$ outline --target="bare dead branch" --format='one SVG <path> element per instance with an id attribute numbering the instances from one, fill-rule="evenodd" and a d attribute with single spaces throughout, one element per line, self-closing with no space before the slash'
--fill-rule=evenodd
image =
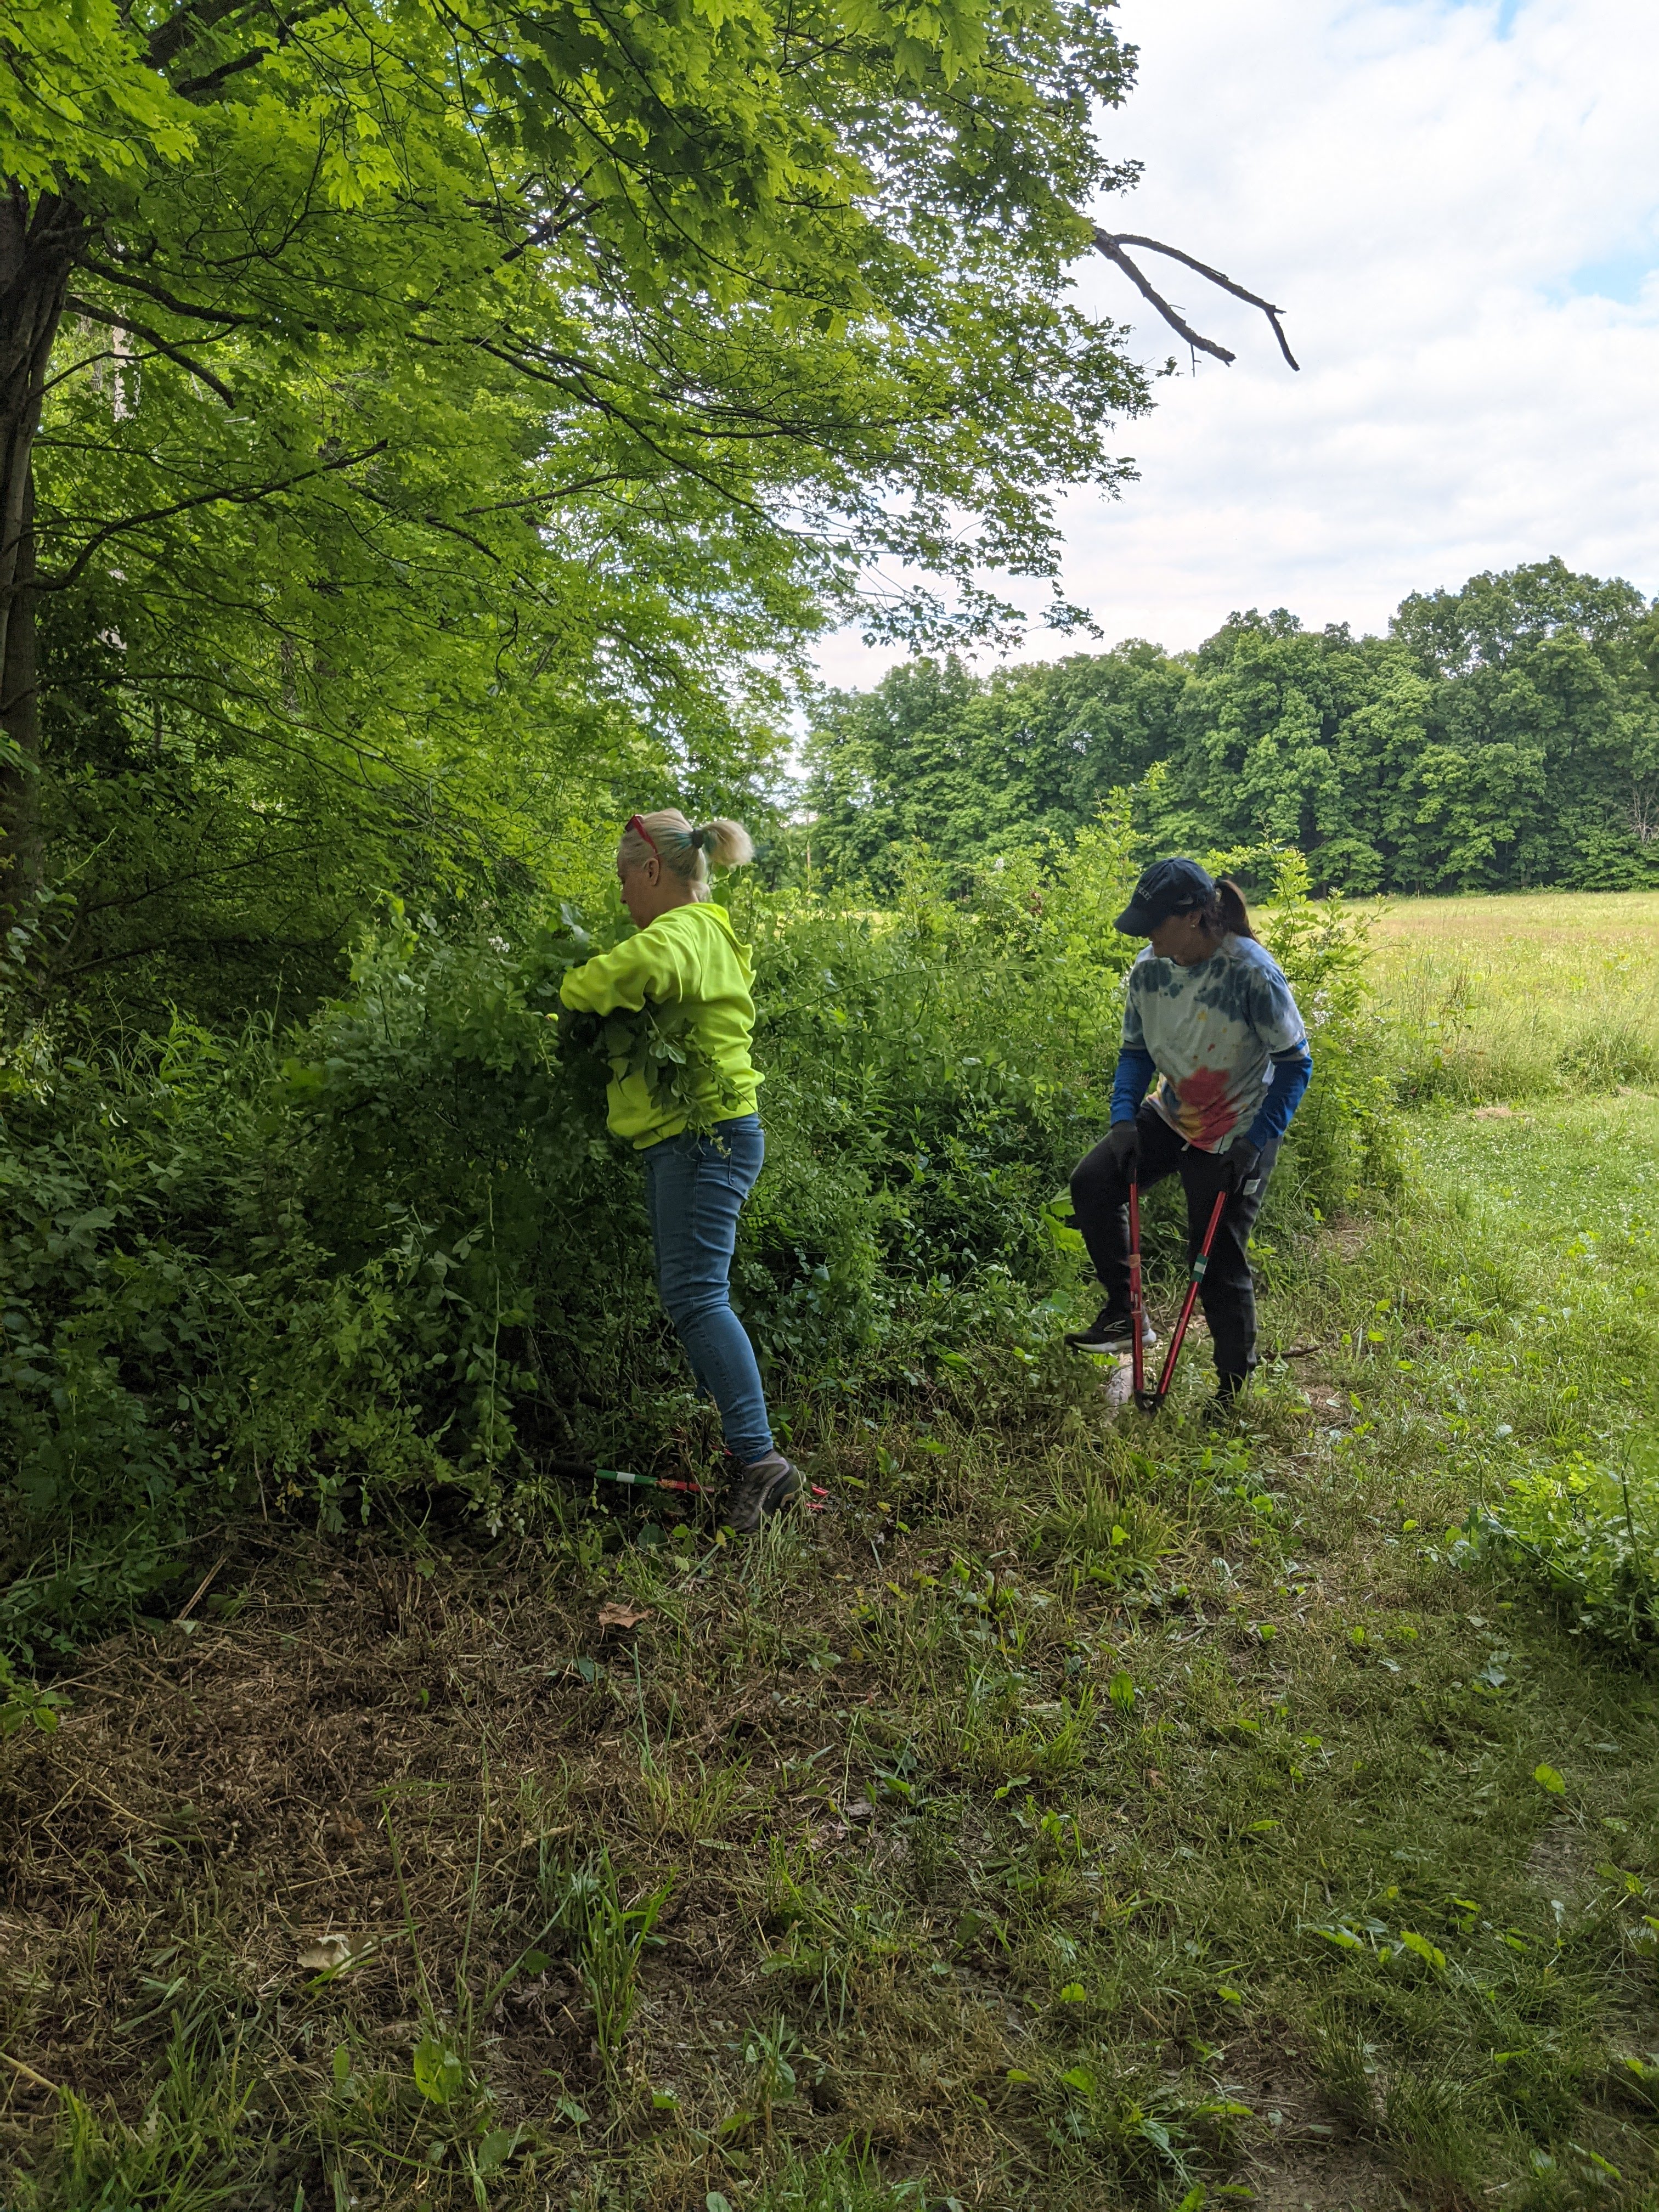
<path id="1" fill-rule="evenodd" d="M 1300 368 L 1288 344 L 1279 319 L 1283 310 L 1234 282 L 1230 277 L 1182 251 L 1148 237 L 1127 234 L 1115 234 L 1096 226 L 1093 235 L 1097 249 L 1124 272 L 1164 321 L 1190 346 L 1230 365 L 1237 358 L 1233 353 L 1194 330 L 1178 310 L 1160 294 L 1124 249 L 1128 246 L 1158 252 L 1188 267 L 1220 289 L 1261 310 L 1267 319 L 1285 362 L 1294 372 Z"/>

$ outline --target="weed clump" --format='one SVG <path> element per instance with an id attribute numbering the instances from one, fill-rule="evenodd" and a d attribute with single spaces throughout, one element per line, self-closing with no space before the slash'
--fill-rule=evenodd
<path id="1" fill-rule="evenodd" d="M 1659 1641 L 1659 1450 L 1646 1439 L 1632 1441 L 1622 1462 L 1611 1465 L 1576 1452 L 1559 1463 L 1511 1476 L 1503 1502 L 1475 1516 L 1469 1532 L 1470 1543 L 1539 1574 L 1568 1611 L 1577 1633 L 1632 1656 L 1650 1654 Z"/>

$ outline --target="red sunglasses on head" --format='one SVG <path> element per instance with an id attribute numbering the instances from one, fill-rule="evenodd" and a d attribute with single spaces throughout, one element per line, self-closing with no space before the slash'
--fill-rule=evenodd
<path id="1" fill-rule="evenodd" d="M 626 830 L 636 830 L 660 860 L 660 851 L 641 818 L 635 813 L 630 817 Z"/>

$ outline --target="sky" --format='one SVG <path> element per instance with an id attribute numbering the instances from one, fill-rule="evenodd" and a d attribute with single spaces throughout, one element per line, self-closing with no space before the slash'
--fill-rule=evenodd
<path id="1" fill-rule="evenodd" d="M 1341 620 L 1377 632 L 1407 591 L 1457 586 L 1474 573 L 1551 556 L 1659 595 L 1659 6 L 1652 0 L 1122 0 L 1119 27 L 1141 53 L 1137 91 L 1103 126 L 1111 154 L 1146 162 L 1139 188 L 1103 204 L 1102 221 L 1176 244 L 1280 305 L 1301 374 L 1288 370 L 1259 313 L 1219 297 L 1177 264 L 1143 257 L 1148 273 L 1198 328 L 1237 352 L 1232 368 L 1204 360 L 1158 385 L 1154 414 L 1120 426 L 1115 444 L 1140 471 L 1116 501 L 1092 490 L 1066 500 L 1064 592 L 1090 608 L 1108 641 L 1141 635 L 1176 650 L 1196 645 L 1236 609 L 1288 607 L 1311 628 Z M 1080 297 L 1133 327 L 1136 357 L 1154 364 L 1182 348 L 1102 260 L 1083 276 Z M 865 684 L 900 656 L 868 651 L 850 631 L 827 641 L 818 659 L 826 681 Z M 1036 629 L 1019 658 L 1081 649 Z M 1038 608 L 1048 589 L 1027 585 L 1009 594 Z"/>

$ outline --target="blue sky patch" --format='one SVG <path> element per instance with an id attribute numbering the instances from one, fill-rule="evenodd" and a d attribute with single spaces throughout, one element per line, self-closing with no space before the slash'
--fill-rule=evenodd
<path id="1" fill-rule="evenodd" d="M 1659 269 L 1659 252 L 1651 242 L 1582 264 L 1569 274 L 1561 289 L 1563 295 L 1595 296 L 1629 305 L 1639 303 L 1645 282 Z"/>
<path id="2" fill-rule="evenodd" d="M 1508 39 L 1511 34 L 1524 0 L 1497 0 L 1494 7 L 1494 0 L 1448 0 L 1448 5 L 1456 9 L 1478 9 L 1494 16 L 1494 34 L 1500 39 Z"/>

